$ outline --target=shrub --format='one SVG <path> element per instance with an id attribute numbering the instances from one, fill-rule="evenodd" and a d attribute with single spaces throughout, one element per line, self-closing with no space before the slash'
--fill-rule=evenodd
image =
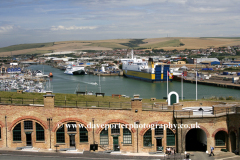
<path id="1" fill-rule="evenodd" d="M 221 96 L 220 95 L 219 100 L 225 100 L 225 98 Z"/>
<path id="2" fill-rule="evenodd" d="M 225 98 L 227 99 L 225 100 L 235 100 L 235 98 L 231 96 L 229 96 Z"/>

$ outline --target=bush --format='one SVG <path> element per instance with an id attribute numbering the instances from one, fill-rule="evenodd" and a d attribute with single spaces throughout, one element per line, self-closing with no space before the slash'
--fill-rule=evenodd
<path id="1" fill-rule="evenodd" d="M 225 100 L 235 100 L 235 98 L 231 96 L 229 96 L 225 98 L 227 99 Z"/>
<path id="2" fill-rule="evenodd" d="M 225 98 L 221 96 L 220 95 L 219 100 L 225 100 Z"/>
<path id="3" fill-rule="evenodd" d="M 210 100 L 217 100 L 217 97 L 216 96 L 212 96 L 211 98 L 210 96 Z"/>

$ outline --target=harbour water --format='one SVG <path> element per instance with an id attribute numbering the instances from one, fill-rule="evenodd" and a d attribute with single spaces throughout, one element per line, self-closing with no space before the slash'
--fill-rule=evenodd
<path id="1" fill-rule="evenodd" d="M 104 77 L 100 77 L 101 92 L 110 97 L 113 94 L 118 94 L 125 95 L 131 97 L 135 94 L 139 94 L 141 98 L 154 98 L 161 99 L 167 95 L 167 82 L 161 83 L 150 83 L 133 79 L 127 78 L 120 76 L 108 76 Z M 53 90 L 53 93 L 74 93 L 79 85 L 79 91 L 87 91 L 100 92 L 100 87 L 95 83 L 99 84 L 99 77 L 92 75 L 68 75 L 64 74 L 61 70 L 45 65 L 33 65 L 28 67 L 28 69 L 37 70 L 44 70 L 44 74 L 49 74 L 51 71 L 53 74 L 53 78 L 50 79 Z M 226 97 L 231 96 L 240 99 L 240 90 L 203 85 L 198 84 L 197 89 L 198 87 L 198 99 L 202 99 L 203 97 L 208 98 L 213 96 L 220 97 Z M 183 95 L 184 99 L 196 99 L 196 84 L 188 83 L 183 83 Z M 181 82 L 172 81 L 174 82 L 168 82 L 169 86 L 169 91 L 176 91 L 181 98 Z"/>

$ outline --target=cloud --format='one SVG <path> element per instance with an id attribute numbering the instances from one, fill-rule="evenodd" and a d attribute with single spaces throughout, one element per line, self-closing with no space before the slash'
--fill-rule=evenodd
<path id="1" fill-rule="evenodd" d="M 3 25 L 5 26 L 0 26 L 0 33 L 6 33 L 14 29 L 13 25 Z"/>
<path id="2" fill-rule="evenodd" d="M 129 6 L 136 5 L 140 6 L 149 5 L 156 3 L 160 3 L 168 1 L 166 0 L 80 0 L 82 1 L 76 0 L 72 0 L 70 1 L 76 4 L 84 4 L 92 6 L 94 5 L 98 6 L 99 5 L 116 6 Z M 184 0 L 180 0 L 182 1 Z"/>
<path id="3" fill-rule="evenodd" d="M 175 3 L 179 3 L 184 4 L 188 2 L 188 0 L 168 0 L 168 2 Z"/>
<path id="4" fill-rule="evenodd" d="M 60 26 L 55 26 L 57 27 L 53 26 L 51 28 L 52 31 L 63 30 L 81 30 L 90 29 L 90 30 L 98 28 L 95 26 L 73 26 L 75 25 L 68 27 L 64 27 L 66 26 L 58 25 Z"/>
<path id="5" fill-rule="evenodd" d="M 205 7 L 207 8 L 201 7 L 197 8 L 195 7 L 191 7 L 188 9 L 192 12 L 208 13 L 223 12 L 227 11 L 227 9 L 225 8 L 219 8 Z"/>

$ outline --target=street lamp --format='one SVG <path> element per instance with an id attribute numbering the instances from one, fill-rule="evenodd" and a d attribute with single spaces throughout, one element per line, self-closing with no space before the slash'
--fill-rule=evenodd
<path id="1" fill-rule="evenodd" d="M 138 152 L 138 129 L 139 127 L 137 125 L 137 154 Z M 139 125 L 140 123 L 140 121 L 136 121 L 135 124 Z"/>
<path id="2" fill-rule="evenodd" d="M 93 144 L 95 144 L 94 131 L 94 127 L 95 129 L 94 124 L 94 118 L 92 118 L 93 126 Z"/>
<path id="3" fill-rule="evenodd" d="M 7 116 L 5 114 L 5 122 L 6 134 L 6 147 L 8 147 L 7 140 Z"/>
<path id="4" fill-rule="evenodd" d="M 50 123 L 52 120 L 51 116 L 50 118 L 47 118 L 48 123 L 49 127 L 49 134 L 50 136 L 49 135 L 50 139 L 50 150 L 51 148 L 51 132 Z"/>

